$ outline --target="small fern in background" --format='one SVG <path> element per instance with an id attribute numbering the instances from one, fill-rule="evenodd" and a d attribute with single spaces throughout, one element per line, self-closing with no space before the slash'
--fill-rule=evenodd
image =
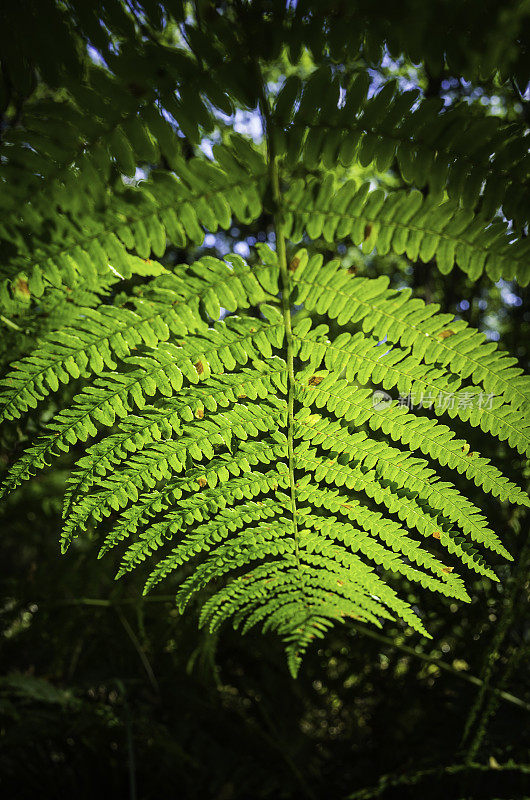
<path id="1" fill-rule="evenodd" d="M 274 97 L 262 75 L 285 44 L 295 70 L 298 39 L 307 33 L 300 10 L 282 7 L 284 39 L 264 44 L 272 22 L 257 4 L 235 3 L 186 25 L 188 48 L 151 43 L 132 55 L 125 46 L 104 68 L 88 63 L 82 79 L 68 83 L 64 98 L 48 101 L 5 137 L 2 181 L 14 185 L 2 234 L 8 256 L 2 292 L 6 315 L 25 303 L 72 305 L 62 324 L 51 325 L 28 355 L 15 362 L 2 383 L 3 420 L 16 421 L 71 383 L 75 395 L 52 415 L 27 451 L 10 466 L 3 484 L 4 494 L 72 448 L 76 457 L 64 498 L 63 552 L 78 534 L 96 527 L 102 536 L 101 556 L 116 546 L 121 555 L 120 577 L 147 561 L 146 593 L 169 575 L 179 574 L 178 606 L 201 599 L 200 623 L 213 631 L 228 620 L 245 632 L 257 624 L 282 636 L 293 676 L 310 641 L 349 617 L 379 626 L 395 615 L 424 636 L 429 635 L 416 611 L 400 596 L 400 577 L 457 600 L 469 600 L 458 566 L 497 580 L 486 551 L 512 558 L 480 510 L 448 478 L 454 470 L 500 501 L 530 506 L 527 494 L 449 427 L 454 419 L 500 439 L 524 457 L 530 453 L 529 381 L 515 361 L 460 319 L 390 286 L 389 278 L 359 278 L 337 258 L 327 259 L 308 250 L 311 240 L 325 240 L 329 249 L 346 240 L 380 256 L 392 252 L 448 273 L 456 266 L 470 276 L 530 280 L 529 240 L 513 233 L 527 225 L 528 154 L 525 133 L 495 118 L 479 120 L 465 107 L 447 110 L 389 82 L 370 98 L 368 72 L 330 67 L 335 47 L 332 29 L 328 54 L 307 80 L 292 74 Z M 275 249 L 258 243 L 252 265 L 236 254 L 175 266 L 159 263 L 168 246 L 201 245 L 205 234 L 252 222 L 265 213 L 274 225 Z M 196 144 L 236 107 L 258 108 L 265 135 L 260 145 L 233 131 L 207 155 L 185 153 L 183 140 Z M 16 150 L 30 144 L 37 163 L 20 176 Z M 396 165 L 410 189 L 396 190 L 381 177 Z M 138 164 L 149 164 L 147 180 L 132 182 Z M 251 32 L 256 18 L 264 32 L 254 48 Z M 402 402 L 408 396 L 431 412 L 422 413 Z M 83 36 L 83 4 L 72 3 Z"/>

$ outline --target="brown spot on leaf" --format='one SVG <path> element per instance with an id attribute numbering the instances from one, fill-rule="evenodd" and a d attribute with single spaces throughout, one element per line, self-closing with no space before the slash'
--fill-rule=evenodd
<path id="1" fill-rule="evenodd" d="M 240 393 L 237 395 L 238 399 L 244 399 L 248 396 L 244 393 Z"/>
<path id="2" fill-rule="evenodd" d="M 366 224 L 364 230 L 364 240 L 367 240 L 370 236 L 372 232 L 373 226 L 370 224 Z"/>
<path id="3" fill-rule="evenodd" d="M 194 366 L 199 376 L 200 375 L 204 372 L 204 366 L 203 364 L 200 360 L 194 364 Z"/>
<path id="4" fill-rule="evenodd" d="M 289 270 L 294 273 L 297 269 L 300 263 L 300 259 L 299 258 L 295 256 L 291 261 L 289 265 Z"/>
<path id="5" fill-rule="evenodd" d="M 14 293 L 21 297 L 26 298 L 30 298 L 31 296 L 27 280 L 22 278 L 18 278 L 13 282 L 13 287 Z"/>
<path id="6" fill-rule="evenodd" d="M 205 476 L 201 476 L 197 479 L 200 487 L 202 488 L 207 485 L 207 479 Z"/>
<path id="7" fill-rule="evenodd" d="M 320 384 L 323 380 L 323 376 L 318 376 L 314 375 L 309 379 L 308 384 L 308 386 L 315 386 Z"/>
<path id="8" fill-rule="evenodd" d="M 195 416 L 198 419 L 203 419 L 204 417 L 204 408 L 200 407 L 196 409 Z"/>
<path id="9" fill-rule="evenodd" d="M 434 538 L 440 540 L 441 538 L 441 532 L 439 531 L 434 531 L 432 535 Z"/>
<path id="10" fill-rule="evenodd" d="M 357 268 L 354 264 L 347 269 L 348 274 L 355 275 L 357 274 Z"/>
<path id="11" fill-rule="evenodd" d="M 449 337 L 455 334 L 455 333 L 456 332 L 451 329 L 446 329 L 442 331 L 438 334 L 438 335 L 440 339 L 444 340 Z"/>
<path id="12" fill-rule="evenodd" d="M 445 573 L 450 573 L 453 571 L 453 567 L 445 566 L 447 567 L 443 567 L 442 571 Z"/>

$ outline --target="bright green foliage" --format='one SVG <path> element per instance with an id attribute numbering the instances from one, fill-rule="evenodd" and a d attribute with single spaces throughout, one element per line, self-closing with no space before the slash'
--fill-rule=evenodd
<path id="1" fill-rule="evenodd" d="M 370 191 L 369 183 L 358 185 L 354 179 L 337 186 L 331 173 L 324 182 L 314 178 L 294 180 L 285 196 L 286 217 L 284 233 L 294 241 L 299 241 L 305 232 L 312 240 L 322 236 L 328 243 L 348 237 L 355 245 L 361 245 L 364 253 L 369 253 L 376 248 L 379 254 L 384 255 L 391 251 L 399 255 L 404 254 L 413 261 L 430 262 L 435 256 L 438 269 L 445 274 L 451 271 L 455 263 L 474 280 L 485 270 L 492 279 L 518 277 L 521 283 L 527 284 L 530 279 L 530 247 L 527 239 L 512 241 L 505 223 L 496 220 L 488 221 L 450 200 L 439 203 L 430 194 L 425 201 L 420 191 L 394 191 L 387 195 L 381 187 Z"/>
<path id="2" fill-rule="evenodd" d="M 212 20 L 212 49 L 207 51 L 202 27 L 188 26 L 193 51 L 149 43 L 139 53 L 115 55 L 110 73 L 91 63 L 82 81 L 66 81 L 65 99 L 35 102 L 21 128 L 13 127 L 4 139 L 0 181 L 15 186 L 2 202 L 5 218 L 0 229 L 6 253 L 2 302 L 9 313 L 20 313 L 20 306 L 73 295 L 73 310 L 43 335 L 37 347 L 13 364 L 1 385 L 2 417 L 9 424 L 45 404 L 51 411 L 35 441 L 9 469 L 2 488 L 9 491 L 72 448 L 77 461 L 68 481 L 64 505 L 63 551 L 78 534 L 98 527 L 104 535 L 101 553 L 120 547 L 119 577 L 148 561 L 147 592 L 171 574 L 180 578 L 177 600 L 181 610 L 195 597 L 202 601 L 201 623 L 213 631 L 229 619 L 244 632 L 257 625 L 282 635 L 293 675 L 310 641 L 347 617 L 376 624 L 394 616 L 427 637 L 422 620 L 393 587 L 400 577 L 457 600 L 470 600 L 455 564 L 497 580 L 484 551 L 511 558 L 483 514 L 446 476 L 454 470 L 501 501 L 530 506 L 527 495 L 448 426 L 455 418 L 503 441 L 523 455 L 530 455 L 529 381 L 513 359 L 463 322 L 381 279 L 356 278 L 339 262 L 290 247 L 301 240 L 351 241 L 365 253 L 394 253 L 434 265 L 445 275 L 456 265 L 471 277 L 530 279 L 529 239 L 518 238 L 499 213 L 519 225 L 527 221 L 528 158 L 524 132 L 493 118 L 473 117 L 463 106 L 447 111 L 389 83 L 367 101 L 368 72 L 344 82 L 337 71 L 321 67 L 304 83 L 293 75 L 271 105 L 260 72 L 261 42 L 244 75 L 231 54 L 230 15 Z M 190 265 L 162 266 L 166 247 L 201 246 L 205 234 L 252 222 L 265 213 L 273 216 L 277 252 L 258 244 L 253 264 L 234 254 L 222 260 L 204 255 Z M 183 153 L 182 138 L 195 145 L 216 127 L 220 111 L 258 104 L 265 130 L 266 149 L 233 132 L 213 148 L 211 158 Z M 395 163 L 411 190 L 395 191 L 389 182 L 374 187 L 367 170 L 385 174 Z M 286 43 L 293 61 L 306 22 L 297 25 L 299 2 Z M 421 397 L 425 412 L 406 408 L 396 394 Z M 82 4 L 74 3 L 80 26 L 95 24 Z M 146 180 L 130 184 L 139 163 L 150 173 Z M 21 169 L 29 142 L 33 159 Z"/>
<path id="3" fill-rule="evenodd" d="M 147 590 L 191 559 L 200 562 L 178 592 L 181 607 L 213 579 L 237 574 L 205 604 L 202 618 L 214 629 L 231 614 L 245 630 L 260 621 L 284 635 L 293 670 L 311 638 L 322 634 L 331 621 L 350 616 L 376 623 L 393 611 L 421 633 L 428 634 L 415 614 L 375 572 L 371 563 L 454 598 L 468 599 L 462 580 L 446 567 L 444 549 L 469 568 L 495 579 L 481 552 L 482 547 L 510 557 L 481 513 L 450 483 L 440 478 L 419 452 L 462 473 L 503 500 L 528 504 L 526 496 L 485 458 L 472 454 L 447 426 L 415 414 L 394 402 L 380 411 L 374 406 L 372 389 L 361 388 L 368 382 L 402 391 L 458 392 L 466 379 L 472 378 L 471 400 L 482 386 L 500 399 L 495 409 L 478 409 L 477 423 L 504 439 L 507 422 L 523 403 L 529 384 L 509 357 L 495 351 L 479 334 L 454 321 L 454 335 L 439 339 L 450 320 L 436 309 L 387 288 L 388 281 L 353 278 L 336 260 L 324 266 L 321 258 L 299 251 L 292 260 L 293 302 L 304 307 L 294 315 L 291 341 L 297 366 L 291 386 L 285 356 L 285 322 L 279 310 L 265 301 L 277 290 L 280 269 L 274 252 L 261 246 L 262 265 L 251 269 L 238 255 L 225 262 L 206 257 L 179 274 L 154 278 L 135 310 L 106 308 L 80 317 L 79 325 L 53 335 L 6 378 L 5 410 L 14 418 L 66 381 L 95 373 L 97 377 L 49 422 L 36 444 L 12 467 L 5 486 L 14 486 L 54 456 L 107 430 L 80 460 L 69 482 L 65 505 L 63 548 L 90 523 L 112 519 L 101 553 L 126 541 L 120 576 L 160 551 L 160 560 L 147 579 Z M 215 319 L 221 303 L 232 311 L 259 304 L 261 319 L 234 315 L 208 325 L 201 317 L 200 302 Z M 311 323 L 312 310 L 345 324 L 362 322 L 363 330 L 330 338 L 328 326 Z M 519 423 L 516 446 L 530 451 L 528 435 Z M 292 389 L 297 409 L 290 425 L 287 392 Z M 370 501 L 397 515 L 402 524 L 374 509 Z M 383 335 L 395 345 L 386 350 L 378 343 Z M 289 438 L 293 446 L 293 469 L 289 469 Z M 396 443 L 372 437 L 379 430 Z M 434 536 L 437 548 L 421 545 Z"/>

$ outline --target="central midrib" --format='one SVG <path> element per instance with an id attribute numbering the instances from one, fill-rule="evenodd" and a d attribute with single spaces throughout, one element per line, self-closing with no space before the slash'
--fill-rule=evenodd
<path id="1" fill-rule="evenodd" d="M 280 175 L 275 145 L 271 113 L 259 65 L 255 63 L 259 89 L 259 103 L 266 136 L 268 168 L 273 207 L 273 219 L 276 238 L 276 252 L 278 261 L 281 285 L 283 318 L 286 346 L 287 382 L 287 442 L 290 496 L 296 569 L 304 606 L 310 615 L 308 598 L 304 590 L 303 570 L 300 555 L 296 493 L 294 441 L 294 402 L 295 390 L 293 337 L 290 304 L 291 293 L 290 278 L 286 255 L 285 238 L 283 232 L 283 202 L 280 186 Z"/>

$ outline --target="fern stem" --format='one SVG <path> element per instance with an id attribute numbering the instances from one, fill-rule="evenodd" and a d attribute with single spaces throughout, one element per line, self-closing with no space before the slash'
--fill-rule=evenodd
<path id="1" fill-rule="evenodd" d="M 287 424 L 288 458 L 290 489 L 295 545 L 295 552 L 298 564 L 300 563 L 298 545 L 298 531 L 295 478 L 294 433 L 294 395 L 295 389 L 294 356 L 292 326 L 290 306 L 290 282 L 286 256 L 285 241 L 281 228 L 281 210 L 274 217 L 277 250 L 282 286 L 282 306 L 286 340 L 287 384 L 288 389 L 287 400 Z M 273 169 L 278 181 L 278 172 L 276 164 Z"/>
<path id="2" fill-rule="evenodd" d="M 295 555 L 298 571 L 301 577 L 295 479 L 294 432 L 294 396 L 295 392 L 294 353 L 290 303 L 291 294 L 290 277 L 287 261 L 285 239 L 282 225 L 283 221 L 282 198 L 280 184 L 280 174 L 273 134 L 273 124 L 262 75 L 259 64 L 255 63 L 258 81 L 259 103 L 266 138 L 269 174 L 273 207 L 273 219 L 276 242 L 276 251 L 279 267 L 281 283 L 282 307 L 286 341 L 287 386 L 287 436 L 289 479 Z"/>

